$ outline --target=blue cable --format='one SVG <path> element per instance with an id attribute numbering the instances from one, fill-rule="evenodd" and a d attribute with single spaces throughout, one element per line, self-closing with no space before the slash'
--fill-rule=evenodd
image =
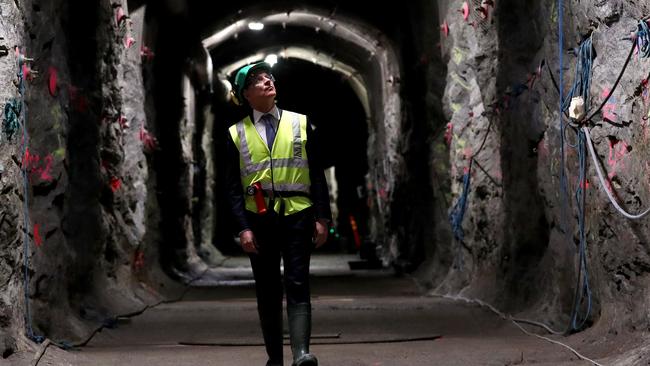
<path id="1" fill-rule="evenodd" d="M 454 206 L 449 216 L 449 220 L 451 224 L 453 233 L 456 240 L 461 241 L 464 239 L 464 232 L 462 226 L 464 215 L 466 211 L 469 192 L 470 191 L 471 171 L 471 163 L 470 167 L 463 177 L 463 192 Z"/>
<path id="2" fill-rule="evenodd" d="M 565 145 L 573 146 L 565 141 L 565 131 L 568 126 L 563 119 L 563 114 L 569 109 L 571 101 L 575 96 L 582 96 L 585 104 L 585 111 L 589 111 L 591 102 L 590 93 L 593 57 L 593 46 L 591 37 L 585 39 L 577 50 L 577 60 L 573 84 L 565 98 L 564 93 L 564 81 L 563 58 L 564 46 L 563 23 L 563 0 L 558 0 L 559 23 L 558 27 L 559 35 L 560 111 L 559 115 L 560 121 L 561 148 L 560 181 L 561 187 L 562 205 L 561 209 L 562 221 L 566 235 L 570 239 L 568 224 L 568 185 L 566 173 Z M 585 198 L 586 172 L 586 137 L 582 131 L 578 135 L 578 141 L 577 145 L 579 162 L 579 183 L 576 192 L 576 200 L 578 208 L 579 233 L 580 237 L 578 279 L 571 316 L 569 331 L 578 330 L 584 326 L 590 315 L 592 304 L 592 296 L 589 284 L 589 279 L 587 267 L 585 221 Z M 586 303 L 586 313 L 580 318 L 579 309 L 584 300 Z"/>
<path id="3" fill-rule="evenodd" d="M 574 305 L 571 317 L 571 324 L 572 330 L 578 330 L 582 328 L 588 319 L 591 310 L 592 302 L 592 296 L 589 284 L 589 278 L 587 268 L 586 245 L 585 219 L 586 173 L 586 158 L 587 154 L 586 147 L 586 135 L 581 129 L 578 134 L 579 182 L 575 197 L 578 208 L 579 232 L 579 266 L 578 277 L 579 285 L 576 290 L 576 296 L 574 300 Z M 586 302 L 586 313 L 578 325 L 579 309 L 580 305 L 583 301 L 583 298 Z"/>

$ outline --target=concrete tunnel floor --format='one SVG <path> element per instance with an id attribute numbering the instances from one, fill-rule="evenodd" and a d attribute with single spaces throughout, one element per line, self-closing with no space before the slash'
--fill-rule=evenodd
<path id="1" fill-rule="evenodd" d="M 422 296 L 414 281 L 408 277 L 398 277 L 390 270 L 349 270 L 348 261 L 355 260 L 355 256 L 319 255 L 312 258 L 312 278 L 313 330 L 311 351 L 317 355 L 322 366 L 483 365 L 587 365 L 568 350 L 524 333 L 510 322 L 483 307 L 436 297 Z M 140 365 L 144 366 L 213 365 L 244 366 L 265 364 L 266 359 L 258 323 L 252 276 L 247 258 L 229 258 L 221 267 L 209 270 L 201 280 L 193 283 L 180 301 L 151 308 L 139 316 L 121 321 L 117 327 L 103 330 L 84 348 L 69 353 L 50 346 L 38 365 Z M 590 345 L 579 334 L 568 338 L 553 337 L 596 359 L 610 355 L 614 349 Z M 285 339 L 285 365 L 291 364 L 289 342 Z M 23 354 L 23 360 L 14 359 L 16 366 L 34 356 Z"/>

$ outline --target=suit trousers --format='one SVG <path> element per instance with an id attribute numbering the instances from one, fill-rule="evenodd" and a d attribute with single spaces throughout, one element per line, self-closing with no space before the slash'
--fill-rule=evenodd
<path id="1" fill-rule="evenodd" d="M 260 215 L 249 213 L 249 221 L 257 242 L 258 254 L 249 254 L 254 277 L 259 317 L 267 351 L 270 360 L 276 362 L 282 359 L 283 334 L 282 327 L 282 315 L 283 285 L 286 292 L 287 304 L 310 303 L 309 270 L 310 257 L 314 245 L 312 241 L 315 225 L 315 216 L 312 208 L 308 208 L 295 214 L 282 217 L 271 211 L 265 215 Z M 280 264 L 281 258 L 284 266 L 284 279 L 282 275 Z"/>

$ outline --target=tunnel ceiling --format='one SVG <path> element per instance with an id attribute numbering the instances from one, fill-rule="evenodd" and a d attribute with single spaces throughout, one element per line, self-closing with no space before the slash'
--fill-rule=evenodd
<path id="1" fill-rule="evenodd" d="M 250 2 L 238 3 L 234 6 L 215 7 L 213 3 L 190 1 L 187 9 L 193 25 L 204 41 L 205 47 L 212 50 L 212 57 L 217 70 L 220 64 L 233 65 L 232 60 L 242 60 L 263 48 L 267 50 L 275 48 L 279 52 L 282 47 L 291 46 L 311 45 L 314 50 L 361 72 L 365 71 L 375 55 L 385 51 L 390 41 L 384 34 L 393 34 L 396 25 L 394 13 L 383 7 L 379 9 L 359 5 L 342 7 L 333 2 L 313 1 L 302 2 L 299 7 L 286 2 L 267 2 L 261 5 Z M 247 29 L 247 23 L 252 20 L 262 20 L 266 29 L 257 32 Z M 307 51 L 310 47 L 301 47 Z"/>
<path id="2" fill-rule="evenodd" d="M 271 25 L 260 31 L 252 31 L 247 29 L 239 34 L 237 38 L 230 38 L 211 50 L 211 54 L 216 70 L 222 66 L 231 64 L 262 49 L 274 50 L 279 54 L 285 47 L 297 47 L 314 49 L 314 51 L 323 53 L 355 68 L 363 67 L 369 62 L 370 54 L 350 42 L 346 42 L 324 31 L 316 32 L 313 28 L 301 27 L 289 27 L 285 29 L 279 25 Z"/>
<path id="3" fill-rule="evenodd" d="M 396 3 L 379 7 L 374 3 L 364 2 L 339 2 L 316 0 L 301 1 L 298 7 L 295 2 L 283 1 L 267 1 L 262 4 L 258 1 L 220 2 L 197 0 L 189 0 L 188 5 L 190 15 L 202 38 L 206 38 L 243 17 L 254 17 L 275 12 L 298 11 L 306 8 L 315 9 L 320 9 L 319 13 L 326 14 L 331 18 L 344 17 L 357 19 L 370 25 L 387 34 L 393 34 L 398 27 L 398 19 L 404 19 L 399 16 L 406 12 L 405 6 Z"/>

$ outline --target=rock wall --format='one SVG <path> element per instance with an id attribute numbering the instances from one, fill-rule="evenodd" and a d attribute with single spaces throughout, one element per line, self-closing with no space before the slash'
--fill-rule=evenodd
<path id="1" fill-rule="evenodd" d="M 438 176 L 451 175 L 452 196 L 447 206 L 450 211 L 463 192 L 463 179 L 473 159 L 467 209 L 463 222 L 464 240 L 448 240 L 449 233 L 441 228 L 436 234 L 437 241 L 426 270 L 425 282 L 437 293 L 452 293 L 487 300 L 508 311 L 525 313 L 563 330 L 568 326 L 572 311 L 578 273 L 579 245 L 578 209 L 574 195 L 580 184 L 578 178 L 578 150 L 567 145 L 565 154 L 568 191 L 566 198 L 560 193 L 561 151 L 559 119 L 559 96 L 549 76 L 549 70 L 559 79 L 558 46 L 558 15 L 556 2 L 533 1 L 525 2 L 504 0 L 496 2 L 496 7 L 487 6 L 487 20 L 478 10 L 482 1 L 468 1 L 469 17 L 464 19 L 461 1 L 440 2 L 441 56 L 446 63 L 446 83 L 442 105 L 448 125 L 444 134 L 450 163 L 449 172 L 445 172 L 446 163 L 433 153 L 431 170 Z M 648 327 L 647 303 L 649 256 L 648 248 L 649 218 L 633 221 L 622 217 L 608 201 L 589 156 L 586 187 L 586 260 L 593 306 L 586 324 L 593 325 L 587 334 L 619 334 Z M 647 162 L 647 84 L 649 60 L 634 56 L 619 85 L 592 126 L 591 136 L 612 188 L 623 206 L 636 213 L 650 205 L 650 184 Z M 631 41 L 620 41 L 635 30 L 638 20 L 649 13 L 648 6 L 624 1 L 566 1 L 564 13 L 565 50 L 573 49 L 581 39 L 592 32 L 595 52 L 591 90 L 593 111 L 602 103 L 614 84 L 630 49 Z M 564 51 L 564 90 L 570 90 L 577 58 Z M 564 132 L 569 144 L 577 142 L 576 133 L 570 128 Z M 568 203 L 566 225 L 562 213 L 563 201 Z M 439 141 L 434 144 L 433 152 L 443 151 Z M 581 303 L 580 314 L 586 313 L 586 303 Z"/>
<path id="2" fill-rule="evenodd" d="M 21 128 L 15 115 L 5 123 L 4 112 L 0 138 L 0 219 L 0 242 L 3 248 L 0 258 L 0 351 L 3 358 L 8 357 L 16 351 L 16 331 L 23 326 L 23 301 L 16 301 L 22 297 L 23 229 L 25 225 L 24 216 L 24 188 L 21 167 L 21 162 L 23 153 L 20 143 Z M 22 100 L 18 87 L 16 86 L 18 69 L 17 60 L 14 53 L 14 45 L 24 45 L 29 32 L 26 12 L 31 12 L 31 2 L 23 1 L 15 2 L 3 0 L 0 4 L 0 11 L 3 21 L 0 25 L 1 38 L 0 45 L 0 95 L 3 105 L 11 103 L 8 115 L 22 107 Z"/>
<path id="3" fill-rule="evenodd" d="M 3 76 L 2 103 L 6 106 L 0 143 L 1 205 L 0 236 L 3 246 L 0 262 L 1 295 L 0 304 L 0 349 L 3 345 L 3 358 L 10 355 L 23 334 L 38 341 L 45 335 L 56 341 L 74 342 L 86 339 L 90 333 L 114 315 L 139 309 L 159 297 L 140 281 L 153 282 L 155 275 L 143 272 L 147 261 L 145 232 L 150 223 L 152 181 L 148 175 L 147 136 L 143 103 L 144 95 L 140 51 L 144 7 L 130 14 L 126 2 L 92 1 L 2 1 L 0 5 L 2 13 L 2 44 L 8 48 L 7 55 L 0 57 L 0 72 Z M 18 45 L 21 53 L 35 61 L 24 64 L 31 70 L 24 77 L 24 108 L 19 90 L 20 82 L 14 45 Z M 157 267 L 157 262 L 146 264 L 153 274 Z M 26 284 L 23 264 L 28 264 Z"/>

